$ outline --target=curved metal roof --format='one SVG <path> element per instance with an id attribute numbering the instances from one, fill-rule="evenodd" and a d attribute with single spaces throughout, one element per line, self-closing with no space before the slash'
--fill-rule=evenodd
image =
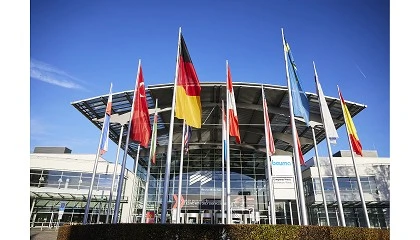
<path id="1" fill-rule="evenodd" d="M 231 149 L 239 149 L 243 151 L 258 152 L 265 152 L 264 120 L 263 115 L 261 86 L 264 86 L 269 112 L 270 121 L 276 148 L 276 154 L 292 154 L 293 149 L 290 123 L 287 87 L 283 86 L 252 83 L 234 82 L 233 86 L 235 95 L 242 144 L 235 144 L 231 137 Z M 220 148 L 222 139 L 221 132 L 221 101 L 226 99 L 226 82 L 201 82 L 202 123 L 202 129 L 194 129 L 190 142 L 190 151 L 197 149 L 209 149 Z M 171 84 L 162 84 L 149 86 L 146 91 L 151 123 L 153 123 L 153 117 L 155 100 L 158 99 L 159 124 L 158 135 L 158 153 L 166 154 L 166 147 L 168 143 L 168 136 L 171 114 L 173 91 L 173 83 Z M 113 93 L 112 114 L 110 128 L 110 139 L 118 145 L 121 128 L 120 122 L 127 123 L 132 105 L 134 90 Z M 70 103 L 98 128 L 102 130 L 102 122 L 107 102 L 108 94 Z M 306 93 L 310 104 L 310 113 L 311 125 L 314 125 L 316 139 L 318 143 L 325 139 L 325 132 L 322 125 L 317 125 L 322 123 L 316 93 Z M 311 129 L 305 125 L 303 121 L 296 121 L 297 130 L 301 144 L 303 155 L 314 147 Z M 325 96 L 334 122 L 337 129 L 344 124 L 344 120 L 339 99 Z M 181 145 L 182 121 L 175 117 L 174 122 L 173 151 L 179 151 Z M 347 106 L 352 117 L 365 109 L 366 105 L 347 101 Z M 130 143 L 128 153 L 132 158 L 136 159 L 138 143 Z M 127 129 L 125 128 L 123 134 L 123 142 L 120 146 L 124 149 Z M 148 155 L 148 151 L 140 151 L 140 156 Z"/>

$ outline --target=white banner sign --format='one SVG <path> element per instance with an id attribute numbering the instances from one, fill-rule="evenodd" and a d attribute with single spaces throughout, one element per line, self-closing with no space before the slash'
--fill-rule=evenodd
<path id="1" fill-rule="evenodd" d="M 275 199 L 280 200 L 294 200 L 296 195 L 295 190 L 294 174 L 294 170 L 291 156 L 281 156 L 277 155 L 271 157 L 272 169 L 272 177 L 273 181 L 274 195 Z"/>
<path id="2" fill-rule="evenodd" d="M 272 169 L 272 175 L 273 177 L 278 176 L 294 176 L 294 173 L 292 161 L 292 157 L 290 156 L 284 156 L 276 155 L 271 157 Z"/>

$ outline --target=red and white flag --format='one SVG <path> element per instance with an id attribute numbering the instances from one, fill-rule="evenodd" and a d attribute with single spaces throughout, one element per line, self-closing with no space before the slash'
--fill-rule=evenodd
<path id="1" fill-rule="evenodd" d="M 228 87 L 227 96 L 227 109 L 229 116 L 229 135 L 235 137 L 236 144 L 240 144 L 241 142 L 240 136 L 238 119 L 235 100 L 231 76 L 229 65 L 227 63 L 227 89 Z"/>
<path id="2" fill-rule="evenodd" d="M 172 207 L 172 209 L 176 209 L 178 204 L 178 201 L 180 201 L 180 210 L 185 204 L 185 200 L 183 196 L 181 195 L 180 194 L 180 199 L 178 199 L 178 195 L 174 194 L 173 193 L 174 203 Z"/>
<path id="3" fill-rule="evenodd" d="M 271 128 L 270 119 L 269 119 L 267 103 L 265 96 L 264 89 L 262 86 L 263 109 L 264 113 L 264 114 L 265 136 L 266 134 L 266 144 L 268 147 L 268 152 L 269 156 L 272 156 L 275 152 L 275 146 Z"/>

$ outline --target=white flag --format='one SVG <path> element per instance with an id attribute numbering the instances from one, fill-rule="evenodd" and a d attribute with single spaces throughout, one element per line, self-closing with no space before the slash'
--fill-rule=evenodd
<path id="1" fill-rule="evenodd" d="M 313 63 L 314 65 L 315 77 L 315 81 L 317 90 L 318 98 L 320 105 L 320 109 L 326 134 L 327 134 L 331 144 L 336 144 L 336 139 L 338 138 L 338 134 L 337 132 L 333 121 L 324 95 L 320 84 L 318 80 L 318 77 L 317 72 L 315 67 L 315 63 Z"/>

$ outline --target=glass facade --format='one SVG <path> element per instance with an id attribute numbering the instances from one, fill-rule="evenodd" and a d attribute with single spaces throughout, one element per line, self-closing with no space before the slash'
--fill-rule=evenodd
<path id="1" fill-rule="evenodd" d="M 221 221 L 222 177 L 223 179 L 221 156 L 221 149 L 201 149 L 199 150 L 190 150 L 188 154 L 184 155 L 181 194 L 184 201 L 181 213 L 185 216 L 185 222 L 193 221 L 196 223 L 217 223 Z M 267 157 L 262 153 L 252 153 L 231 149 L 230 159 L 231 165 L 230 172 L 231 186 L 231 201 L 232 219 L 237 218 L 244 223 L 245 214 L 247 217 L 246 221 L 257 223 L 262 219 L 266 219 L 268 214 L 268 201 L 266 187 L 265 162 Z M 160 215 L 162 207 L 162 194 L 164 190 L 164 184 L 166 156 L 162 155 L 155 165 L 151 165 L 151 178 L 148 191 L 147 210 L 157 213 L 155 221 L 160 223 Z M 167 218 L 171 221 L 174 213 L 172 210 L 176 204 L 180 177 L 179 172 L 180 155 L 178 151 L 178 154 L 173 154 L 171 161 L 171 171 L 168 192 Z M 187 219 L 190 214 L 195 216 Z M 205 215 L 209 217 L 201 219 Z"/>
<path id="2" fill-rule="evenodd" d="M 76 172 L 66 171 L 62 171 L 43 169 L 30 169 L 30 186 L 33 187 L 43 188 L 70 189 L 89 189 L 91 183 L 92 177 L 92 173 Z M 112 184 L 112 180 L 113 174 L 96 174 L 93 189 L 96 190 L 105 190 L 110 191 Z M 114 188 L 115 189 L 117 188 L 118 180 L 118 174 L 116 177 Z"/>
<path id="3" fill-rule="evenodd" d="M 346 221 L 346 226 L 366 227 L 367 225 L 360 198 L 359 190 L 356 177 L 337 177 L 337 180 L 343 205 L 344 216 Z M 370 204 L 366 204 L 369 219 L 371 227 L 382 228 L 389 228 L 389 205 L 383 204 L 378 200 Z M 338 226 L 340 221 L 336 200 L 334 186 L 332 177 L 323 177 L 322 179 L 327 203 L 330 225 L 334 226 Z M 314 225 L 327 225 L 325 210 L 323 204 L 319 204 L 309 206 L 309 212 L 308 212 L 310 223 Z M 364 194 L 371 194 L 374 196 L 378 196 L 378 182 L 375 176 L 360 176 L 360 180 Z M 305 196 L 307 199 L 314 196 L 316 194 L 322 194 L 319 178 L 309 178 L 304 181 Z M 349 195 L 352 198 L 349 200 Z"/>
<path id="4" fill-rule="evenodd" d="M 31 197 L 31 227 L 51 227 L 60 222 L 65 223 L 77 224 L 82 222 L 86 203 L 87 191 L 90 186 L 92 174 L 84 172 L 60 171 L 49 169 L 30 169 L 30 185 L 36 197 Z M 226 182 L 226 170 L 224 177 L 222 172 L 221 149 L 217 147 L 206 149 L 190 149 L 189 153 L 184 155 L 181 193 L 183 201 L 181 211 L 181 223 L 215 224 L 221 223 L 222 183 L 223 176 Z M 233 223 L 258 224 L 269 224 L 270 214 L 269 209 L 269 198 L 267 192 L 266 165 L 266 154 L 260 152 L 231 149 L 230 159 L 231 165 L 230 183 L 231 213 Z M 168 190 L 168 196 L 163 196 L 166 162 L 166 154 L 161 154 L 157 156 L 156 164 L 152 164 L 146 207 L 146 211 L 149 216 L 153 216 L 153 222 L 160 223 L 162 207 L 162 197 L 167 197 L 168 203 L 166 216 L 167 222 L 175 222 L 175 209 L 180 177 L 179 175 L 180 153 L 175 151 L 172 156 Z M 357 182 L 355 177 L 338 177 L 338 184 L 340 189 L 347 226 L 354 226 L 363 227 L 367 225 L 360 202 Z M 144 195 L 146 184 L 147 165 L 148 157 L 140 157 L 133 189 L 133 194 L 129 196 L 124 196 L 126 180 L 124 183 L 122 208 L 129 208 L 131 222 L 140 222 L 142 216 Z M 321 189 L 318 177 L 304 179 L 304 191 L 307 203 L 309 225 L 327 225 L 324 207 L 322 201 L 314 201 L 316 195 L 321 194 Z M 295 200 L 275 200 L 275 215 L 277 224 L 299 224 L 297 204 Z M 379 200 L 368 205 L 369 220 L 372 227 L 385 228 L 389 227 L 389 204 L 384 204 Z M 88 223 L 105 223 L 108 212 L 108 195 L 96 195 L 91 202 Z M 327 176 L 322 178 L 327 200 L 329 221 L 332 226 L 340 225 L 332 177 Z M 378 187 L 384 181 L 372 176 L 360 176 L 361 185 L 365 194 L 378 195 Z M 112 174 L 96 174 L 93 190 L 110 192 L 112 183 Z M 58 209 L 62 202 L 67 203 L 64 213 L 59 220 Z M 118 175 L 115 180 L 113 198 L 117 197 Z M 113 204 L 110 213 L 110 221 L 113 216 Z M 127 222 L 127 219 L 120 219 L 119 222 Z M 132 205 L 125 204 L 132 199 Z M 43 189 L 46 191 L 35 191 L 34 189 Z M 349 201 L 348 196 L 354 197 Z"/>
<path id="5" fill-rule="evenodd" d="M 31 227 L 52 227 L 59 223 L 69 223 L 78 224 L 82 223 L 86 204 L 86 190 L 89 190 L 92 177 L 92 173 L 66 171 L 60 171 L 48 169 L 30 169 L 30 187 L 37 188 L 37 191 L 33 191 L 35 197 L 31 197 L 30 201 L 31 207 Z M 107 211 L 108 196 L 103 195 L 92 200 L 89 215 L 88 222 L 95 223 L 104 223 L 106 219 Z M 110 191 L 112 184 L 112 174 L 96 174 L 93 189 L 99 191 Z M 65 211 L 59 220 L 59 209 L 61 202 L 65 202 Z M 113 198 L 115 199 L 119 176 L 116 175 Z M 112 218 L 113 208 L 110 214 Z"/>

